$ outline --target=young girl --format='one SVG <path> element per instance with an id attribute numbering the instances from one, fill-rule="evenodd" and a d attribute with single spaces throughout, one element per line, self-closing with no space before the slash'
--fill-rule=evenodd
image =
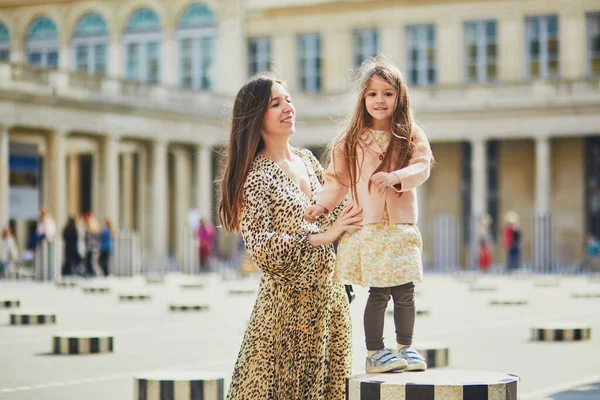
<path id="1" fill-rule="evenodd" d="M 426 135 L 413 122 L 407 88 L 399 70 L 385 60 L 375 59 L 364 63 L 361 68 L 360 95 L 347 127 L 334 141 L 332 147 L 332 162 L 327 171 L 325 186 L 316 199 L 316 204 L 307 210 L 304 217 L 311 222 L 336 207 L 348 192 L 354 202 L 363 208 L 362 227 L 357 231 L 344 234 L 339 243 L 336 269 L 334 277 L 339 283 L 358 284 L 369 288 L 369 296 L 364 315 L 364 322 L 367 352 L 366 373 L 376 373 L 403 370 L 426 370 L 427 366 L 422 356 L 411 347 L 415 320 L 414 283 L 422 281 L 421 236 L 416 224 L 418 214 L 416 188 L 428 179 L 433 158 Z M 385 348 L 383 341 L 384 315 L 391 294 L 394 302 L 394 318 L 398 351 L 395 355 Z"/>

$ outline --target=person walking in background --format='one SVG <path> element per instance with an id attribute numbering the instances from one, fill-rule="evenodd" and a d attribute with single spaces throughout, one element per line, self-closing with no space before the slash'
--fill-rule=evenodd
<path id="1" fill-rule="evenodd" d="M 510 273 L 521 267 L 521 252 L 522 234 L 519 225 L 519 217 L 517 213 L 513 211 L 508 211 L 505 216 L 505 220 L 506 222 L 504 230 L 504 246 L 506 253 L 506 270 Z"/>
<path id="2" fill-rule="evenodd" d="M 48 242 L 52 241 L 56 232 L 56 224 L 50 212 L 45 209 L 46 208 L 41 208 L 38 217 L 37 225 L 36 230 L 36 246 L 42 241 L 44 240 Z"/>
<path id="3" fill-rule="evenodd" d="M 198 239 L 199 247 L 200 271 L 209 271 L 209 261 L 211 256 L 214 243 L 215 235 L 215 230 L 211 223 L 206 221 L 204 218 L 200 218 L 198 231 L 197 235 Z"/>
<path id="4" fill-rule="evenodd" d="M 421 235 L 417 226 L 417 188 L 429 178 L 433 157 L 427 136 L 413 120 L 408 89 L 399 69 L 382 58 L 375 58 L 364 62 L 360 69 L 359 78 L 360 93 L 347 127 L 332 143 L 332 160 L 327 171 L 325 186 L 316 198 L 316 204 L 308 208 L 305 217 L 311 223 L 337 206 L 348 193 L 354 203 L 364 208 L 364 218 L 358 231 L 344 234 L 339 240 L 334 280 L 338 283 L 369 287 L 369 295 L 364 313 L 364 327 L 367 352 L 366 369 L 367 374 L 401 370 L 424 371 L 427 367 L 424 357 L 412 347 L 416 311 L 414 283 L 422 281 L 423 276 Z M 397 350 L 393 352 L 386 348 L 383 339 L 385 311 L 391 295 L 393 299 Z"/>
<path id="5" fill-rule="evenodd" d="M 493 248 L 491 235 L 490 232 L 490 228 L 492 221 L 491 216 L 487 213 L 481 217 L 479 226 L 478 241 L 478 264 L 480 272 L 484 274 L 487 273 L 492 263 L 493 258 L 492 255 L 492 248 Z"/>
<path id="6" fill-rule="evenodd" d="M 0 245 L 0 278 L 11 274 L 15 268 L 14 263 L 18 261 L 19 257 L 19 253 L 14 236 L 10 227 L 6 226 L 2 230 Z"/>
<path id="7" fill-rule="evenodd" d="M 592 273 L 596 273 L 600 272 L 600 242 L 594 235 L 590 233 L 587 238 L 586 253 L 586 262 L 588 271 Z"/>
<path id="8" fill-rule="evenodd" d="M 115 234 L 114 230 L 113 225 L 110 219 L 106 218 L 104 221 L 104 224 L 100 232 L 100 254 L 99 263 L 102 270 L 104 274 L 104 276 L 108 276 L 110 271 L 110 261 L 114 248 L 114 242 Z"/>
<path id="9" fill-rule="evenodd" d="M 62 275 L 65 276 L 72 275 L 78 272 L 81 261 L 81 257 L 78 246 L 79 238 L 77 230 L 75 217 L 72 216 L 68 218 L 67 224 L 64 227 L 62 235 L 64 243 L 64 261 L 62 269 Z"/>
<path id="10" fill-rule="evenodd" d="M 96 275 L 98 255 L 100 248 L 100 230 L 99 225 L 94 215 L 90 213 L 86 219 L 85 244 L 86 254 L 85 262 L 86 268 L 85 272 L 86 276 L 94 276 Z"/>

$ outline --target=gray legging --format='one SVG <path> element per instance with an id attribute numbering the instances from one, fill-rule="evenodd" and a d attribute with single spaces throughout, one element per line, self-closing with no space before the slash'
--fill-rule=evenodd
<path id="1" fill-rule="evenodd" d="M 411 345 L 412 343 L 415 321 L 415 317 L 414 284 L 411 282 L 406 284 L 387 288 L 371 287 L 369 290 L 369 296 L 364 314 L 364 325 L 367 350 L 374 351 L 384 349 L 383 335 L 385 314 L 387 305 L 391 296 L 394 302 L 394 318 L 396 334 L 396 342 L 400 344 Z"/>

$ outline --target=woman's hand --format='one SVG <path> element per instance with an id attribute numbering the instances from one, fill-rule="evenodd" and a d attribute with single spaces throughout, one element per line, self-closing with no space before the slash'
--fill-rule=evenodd
<path id="1" fill-rule="evenodd" d="M 320 205 L 316 204 L 307 208 L 306 213 L 305 211 L 304 219 L 309 222 L 315 222 L 317 218 L 327 212 L 326 208 Z"/>
<path id="2" fill-rule="evenodd" d="M 400 183 L 400 180 L 398 176 L 392 173 L 389 173 L 381 171 L 370 177 L 371 181 L 375 186 L 379 192 L 382 192 L 388 187 L 394 186 Z"/>
<path id="3" fill-rule="evenodd" d="M 319 246 L 324 244 L 333 243 L 343 232 L 354 231 L 362 227 L 358 224 L 363 220 L 362 212 L 362 208 L 352 205 L 347 205 L 336 220 L 326 232 L 320 234 L 310 235 L 309 238 L 310 243 L 314 246 Z"/>

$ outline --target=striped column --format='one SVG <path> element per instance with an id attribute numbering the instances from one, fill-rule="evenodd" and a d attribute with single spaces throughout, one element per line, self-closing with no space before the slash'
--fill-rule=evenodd
<path id="1" fill-rule="evenodd" d="M 589 340 L 591 337 L 591 327 L 582 324 L 578 326 L 567 324 L 562 325 L 558 324 L 554 325 L 538 326 L 531 328 L 531 341 L 556 341 L 560 342 L 565 341 L 580 341 Z"/>
<path id="2" fill-rule="evenodd" d="M 53 353 L 67 355 L 86 354 L 110 353 L 114 352 L 114 337 L 108 334 L 96 333 L 75 333 L 61 334 L 53 335 L 52 341 Z"/>
<path id="3" fill-rule="evenodd" d="M 166 372 L 136 377 L 134 379 L 134 400 L 224 400 L 224 377 L 212 373 L 192 372 Z"/>
<path id="4" fill-rule="evenodd" d="M 41 325 L 56 324 L 56 314 L 47 312 L 36 312 L 27 311 L 23 312 L 14 312 L 10 314 L 10 325 Z"/>

